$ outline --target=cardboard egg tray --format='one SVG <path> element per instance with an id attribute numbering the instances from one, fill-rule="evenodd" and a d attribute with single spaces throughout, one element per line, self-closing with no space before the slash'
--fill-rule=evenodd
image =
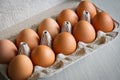
<path id="1" fill-rule="evenodd" d="M 33 74 L 29 78 L 29 80 L 55 80 L 57 79 L 53 77 L 56 75 L 62 74 L 61 73 L 66 69 L 67 69 L 69 74 L 69 70 L 70 66 L 74 66 L 75 68 L 74 64 L 76 64 L 82 59 L 90 55 L 95 55 L 91 53 L 93 53 L 100 49 L 102 47 L 114 40 L 118 40 L 117 39 L 119 36 L 120 38 L 119 33 L 120 30 L 119 23 L 113 19 L 115 26 L 114 30 L 111 32 L 105 33 L 101 31 L 100 30 L 97 34 L 97 37 L 94 42 L 87 44 L 83 42 L 78 42 L 77 46 L 78 46 L 75 52 L 70 55 L 63 55 L 62 53 L 58 55 L 56 60 L 54 64 L 51 66 L 47 68 L 46 68 L 39 66 L 35 66 Z M 40 14 L 34 16 L 29 19 L 24 21 L 9 28 L 5 30 L 1 31 L 0 32 L 0 39 L 6 38 L 14 41 L 16 37 L 16 33 L 17 34 L 23 29 L 27 28 L 31 28 L 35 30 L 37 29 L 37 27 L 42 20 L 46 18 L 51 17 L 55 19 L 56 19 L 56 16 L 64 9 L 69 8 L 75 10 L 78 5 L 80 2 L 79 0 L 75 0 L 75 1 L 70 0 L 56 6 L 57 7 L 50 8 L 50 9 L 40 13 Z M 7 65 L 4 65 L 0 64 L 0 71 L 3 76 L 7 79 L 8 79 L 7 75 L 6 74 Z M 96 7 L 98 11 L 103 11 L 100 8 Z M 78 73 L 79 75 L 79 70 Z M 60 75 L 59 77 L 61 78 Z"/>

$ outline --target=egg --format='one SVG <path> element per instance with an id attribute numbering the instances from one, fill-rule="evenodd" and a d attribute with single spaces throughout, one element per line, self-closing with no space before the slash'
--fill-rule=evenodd
<path id="1" fill-rule="evenodd" d="M 39 45 L 39 41 L 40 39 L 38 35 L 34 30 L 30 29 L 24 29 L 17 35 L 16 42 L 17 47 L 20 47 L 20 42 L 26 42 L 30 48 L 31 51 L 37 46 Z"/>
<path id="2" fill-rule="evenodd" d="M 55 55 L 52 49 L 49 47 L 45 45 L 40 45 L 38 46 L 32 51 L 31 55 L 31 59 L 34 65 L 38 65 L 44 67 L 48 67 L 52 65 L 54 63 L 55 59 Z"/>
<path id="3" fill-rule="evenodd" d="M 52 38 L 53 39 L 54 39 L 56 35 L 60 32 L 60 28 L 56 21 L 54 19 L 50 18 L 47 18 L 43 20 L 40 24 L 38 28 L 38 35 L 41 37 L 44 30 L 47 30 L 50 34 Z"/>
<path id="4" fill-rule="evenodd" d="M 8 64 L 12 59 L 12 58 L 16 56 L 17 52 L 18 51 L 16 46 L 15 45 L 12 41 L 6 39 L 2 39 L 1 41 L 0 39 L 0 64 Z"/>
<path id="5" fill-rule="evenodd" d="M 79 21 L 76 25 L 73 30 L 73 35 L 78 43 L 80 41 L 87 43 L 91 43 L 90 42 L 94 41 L 95 37 L 96 37 L 96 33 L 94 28 L 93 27 L 88 21 L 82 20 L 80 21 Z"/>
<path id="6" fill-rule="evenodd" d="M 73 27 L 74 27 L 74 26 L 78 21 L 78 16 L 77 15 L 73 10 L 69 9 L 65 9 L 58 15 L 57 20 L 58 24 L 62 27 L 63 23 L 65 22 L 63 21 L 69 21 Z"/>
<path id="7" fill-rule="evenodd" d="M 88 0 L 84 0 L 86 1 L 81 1 L 76 10 L 77 13 L 80 19 L 82 18 L 82 15 L 84 10 L 89 12 L 91 17 L 91 20 L 97 13 L 95 6 Z"/>
<path id="8" fill-rule="evenodd" d="M 108 32 L 112 31 L 114 27 L 114 24 L 112 18 L 105 12 L 100 12 L 96 14 L 92 21 L 93 25 L 96 30 L 97 31 L 102 30 L 100 31 Z"/>
<path id="9" fill-rule="evenodd" d="M 28 78 L 29 77 L 30 77 L 33 71 L 33 65 L 31 60 L 25 55 L 16 55 L 18 56 L 14 57 L 8 66 L 8 77 L 12 80 L 27 80 Z"/>
<path id="10" fill-rule="evenodd" d="M 53 42 L 53 49 L 56 54 L 62 53 L 66 55 L 72 54 L 76 49 L 76 43 L 75 39 L 72 34 L 71 34 L 67 32 L 61 32 L 61 33 L 57 35 Z"/>

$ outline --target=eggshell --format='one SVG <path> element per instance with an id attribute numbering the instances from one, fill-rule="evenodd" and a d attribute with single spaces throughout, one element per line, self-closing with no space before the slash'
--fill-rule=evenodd
<path id="1" fill-rule="evenodd" d="M 17 47 L 20 47 L 20 42 L 26 42 L 30 48 L 30 50 L 32 50 L 39 45 L 39 36 L 38 35 L 34 30 L 30 29 L 25 29 L 21 31 L 17 36 L 16 43 Z"/>
<path id="2" fill-rule="evenodd" d="M 80 41 L 87 43 L 91 43 L 90 42 L 94 41 L 94 40 L 96 36 L 95 30 L 94 29 L 92 25 L 88 22 L 84 20 L 80 20 L 82 21 L 79 21 L 76 25 L 73 30 L 73 35 L 78 43 Z"/>
<path id="3" fill-rule="evenodd" d="M 40 45 L 34 49 L 31 54 L 31 59 L 34 65 L 38 65 L 44 67 L 48 67 L 52 65 L 54 63 L 55 59 L 55 55 L 53 51 L 50 47 L 44 45 Z"/>
<path id="4" fill-rule="evenodd" d="M 62 25 L 64 22 L 65 21 L 69 21 L 73 27 L 78 21 L 78 16 L 77 15 L 73 10 L 69 9 L 65 9 L 58 15 L 57 20 L 58 24 L 62 27 Z"/>
<path id="5" fill-rule="evenodd" d="M 112 18 L 105 12 L 100 12 L 96 14 L 92 21 L 93 23 L 93 25 L 97 32 L 99 30 L 106 32 L 109 32 L 113 30 L 114 26 L 114 24 Z"/>
<path id="6" fill-rule="evenodd" d="M 8 67 L 8 77 L 12 80 L 27 80 L 29 76 L 30 77 L 31 76 L 33 69 L 33 65 L 30 59 L 25 55 L 17 55 L 17 56 L 13 58 Z"/>
<path id="7" fill-rule="evenodd" d="M 92 19 L 97 13 L 95 6 L 88 0 L 84 0 L 86 1 L 81 1 L 79 5 L 78 6 L 76 11 L 80 19 L 82 18 L 82 15 L 84 10 L 89 12 L 91 16 Z"/>
<path id="8" fill-rule="evenodd" d="M 17 52 L 18 51 L 16 46 L 15 45 L 12 41 L 5 39 L 1 40 L 0 41 L 0 64 L 5 64 L 9 63 L 12 59 L 12 58 L 16 56 Z"/>
<path id="9" fill-rule="evenodd" d="M 61 53 L 65 54 L 66 55 L 73 53 L 76 49 L 76 42 L 73 36 L 71 36 L 73 35 L 67 32 L 61 32 L 60 34 L 56 36 L 55 40 L 53 42 L 53 49 L 56 54 Z"/>
<path id="10" fill-rule="evenodd" d="M 47 18 L 43 20 L 40 24 L 38 28 L 38 35 L 41 37 L 44 30 L 47 30 L 50 34 L 53 39 L 54 39 L 56 35 L 60 32 L 60 28 L 56 21 L 54 19 L 50 18 Z"/>

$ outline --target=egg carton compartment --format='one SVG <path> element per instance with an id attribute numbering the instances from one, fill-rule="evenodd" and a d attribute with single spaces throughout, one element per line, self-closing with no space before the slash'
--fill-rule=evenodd
<path id="1" fill-rule="evenodd" d="M 48 78 L 48 79 L 49 80 L 49 77 L 53 76 L 57 74 L 67 68 L 69 68 L 70 65 L 75 65 L 73 64 L 79 61 L 87 56 L 91 55 L 94 51 L 96 51 L 101 47 L 102 47 L 108 43 L 109 42 L 113 40 L 118 36 L 120 28 L 119 25 L 119 23 L 113 19 L 115 28 L 114 29 L 112 32 L 105 33 L 102 31 L 98 31 L 96 39 L 91 43 L 87 44 L 83 42 L 78 42 L 77 44 L 77 48 L 75 52 L 70 55 L 65 55 L 61 53 L 59 54 L 58 55 L 54 64 L 51 66 L 47 68 L 46 68 L 39 66 L 35 66 L 34 69 L 33 73 L 29 79 L 27 80 L 34 80 L 38 79 L 42 80 Z M 70 8 L 74 10 L 76 7 L 80 2 L 79 0 L 74 1 L 70 0 L 71 1 L 67 1 L 61 5 L 63 5 L 63 7 L 57 7 L 58 9 L 58 11 L 66 8 Z M 26 23 L 21 24 L 20 22 L 19 26 L 23 25 L 21 26 L 24 26 L 29 25 L 32 29 L 36 30 L 37 27 L 39 22 L 41 21 L 37 19 L 34 18 L 37 18 L 35 17 L 30 19 L 30 21 L 28 20 L 24 22 Z M 0 71 L 6 78 L 7 80 L 8 78 L 6 74 L 7 67 L 6 63 L 5 65 L 0 64 Z M 17 33 L 21 30 L 25 28 L 26 27 L 21 27 L 23 28 L 18 29 L 17 27 L 18 32 L 10 33 L 15 35 L 13 35 L 9 37 L 9 35 L 4 36 L 8 38 L 9 38 L 9 39 L 14 41 L 16 36 L 15 34 Z M 102 10 L 96 6 L 96 9 L 99 11 L 104 11 Z M 52 17 L 55 18 L 56 18 L 57 12 L 56 14 L 54 13 Z M 51 13 L 53 13 L 54 12 L 55 8 L 53 11 L 53 12 L 51 10 L 47 10 Z M 49 16 L 45 16 L 41 18 L 41 20 L 45 18 L 46 17 L 50 17 Z M 32 19 L 34 20 L 35 19 L 35 21 L 32 22 L 34 23 L 28 24 L 31 22 Z M 47 11 L 40 14 L 46 13 L 47 14 L 48 12 Z M 12 29 L 9 30 L 14 30 L 17 28 Z M 2 36 L 1 38 L 3 38 Z M 36 20 L 36 23 L 35 22 Z M 31 25 L 33 26 L 30 26 Z"/>
<path id="2" fill-rule="evenodd" d="M 96 40 L 92 43 L 88 44 L 87 44 L 83 42 L 78 42 L 78 46 L 75 52 L 70 55 L 66 55 L 62 54 L 63 53 L 58 54 L 57 58 L 54 64 L 51 66 L 47 68 L 46 68 L 39 66 L 35 66 L 35 67 L 34 71 L 32 75 L 29 79 L 31 80 L 35 80 L 39 78 L 41 79 L 43 78 L 44 80 L 44 78 L 52 76 L 58 73 L 64 69 L 69 67 L 70 65 L 74 65 L 74 63 L 82 59 L 91 54 L 92 54 L 92 52 L 98 49 L 100 48 L 98 47 L 101 47 L 106 44 L 110 41 L 114 39 L 118 34 L 118 33 L 115 29 L 111 32 L 107 33 L 105 33 L 101 31 L 98 32 Z"/>

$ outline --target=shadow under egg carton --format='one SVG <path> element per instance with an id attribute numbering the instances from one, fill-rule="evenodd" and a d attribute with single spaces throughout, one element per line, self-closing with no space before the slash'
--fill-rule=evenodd
<path id="1" fill-rule="evenodd" d="M 96 50 L 100 47 L 104 45 L 110 41 L 114 39 L 115 39 L 119 32 L 119 23 L 113 19 L 114 23 L 114 27 L 115 26 L 112 32 L 108 32 L 106 33 L 102 31 L 98 31 L 96 39 L 91 43 L 88 44 L 83 42 L 78 42 L 78 45 L 76 51 L 70 55 L 66 55 L 62 54 L 63 53 L 58 54 L 57 58 L 54 64 L 51 66 L 47 68 L 44 68 L 40 66 L 35 66 L 34 71 L 31 77 L 29 77 L 29 80 L 42 79 L 44 79 L 58 73 L 64 69 L 68 67 L 76 62 L 92 53 L 92 52 Z M 100 9 L 101 8 L 96 7 L 97 11 L 104 11 Z"/>

